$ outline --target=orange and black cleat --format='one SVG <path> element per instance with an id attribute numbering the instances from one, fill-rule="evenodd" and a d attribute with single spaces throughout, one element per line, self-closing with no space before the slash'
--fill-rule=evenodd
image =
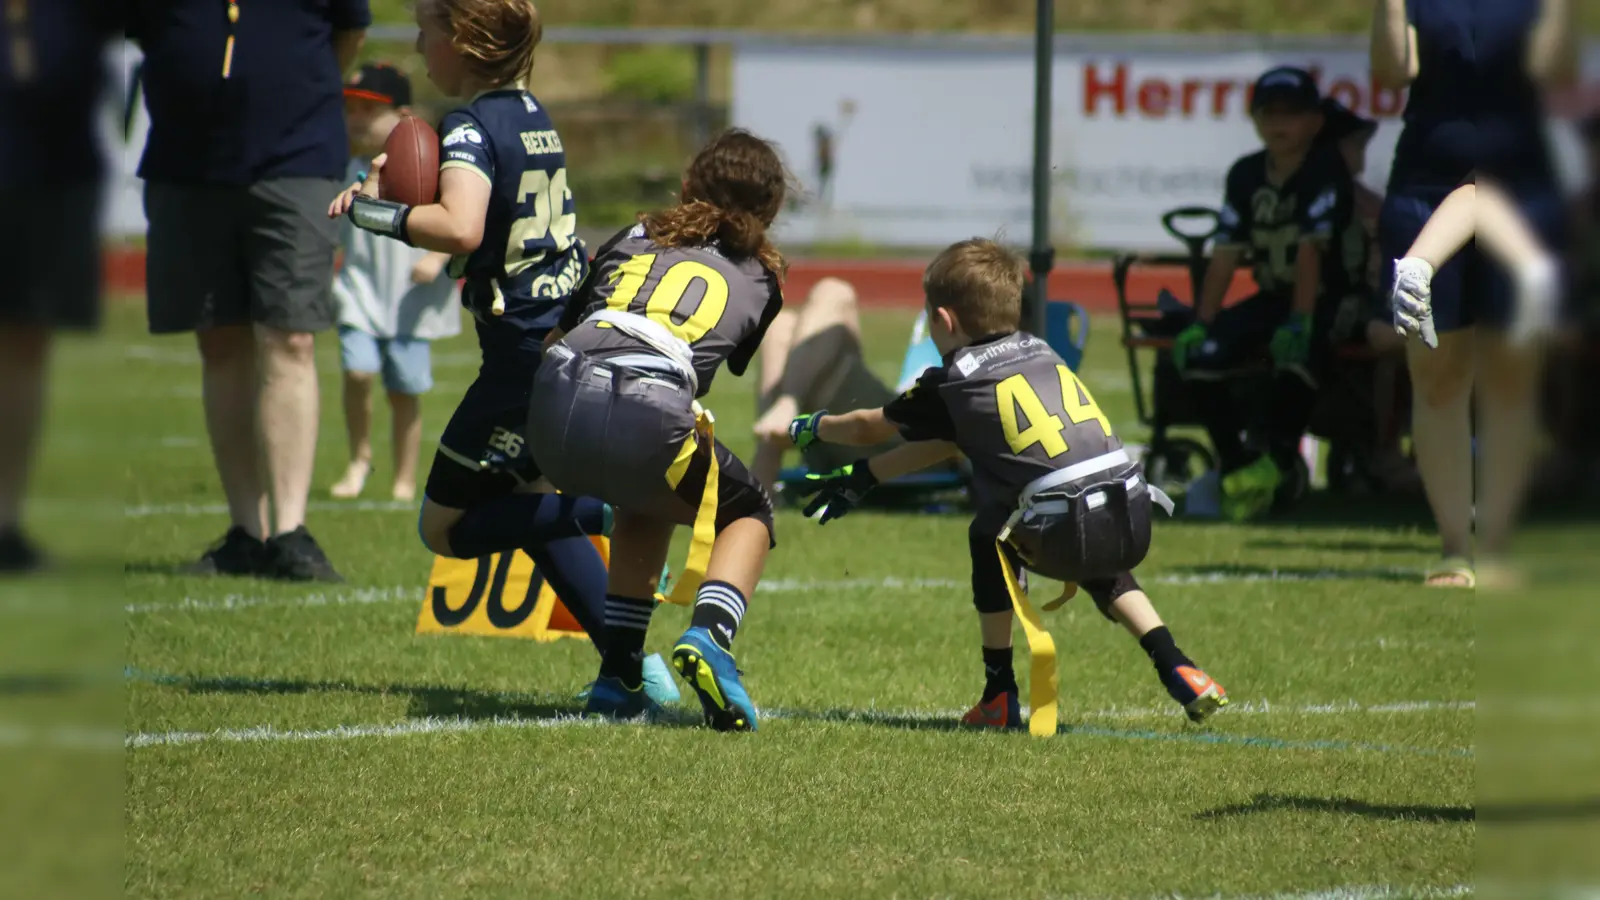
<path id="1" fill-rule="evenodd" d="M 967 712 L 961 719 L 961 725 L 970 727 L 1018 730 L 1025 727 L 1021 714 L 1018 693 L 1014 691 L 1007 691 L 987 701 L 982 701 Z"/>
<path id="2" fill-rule="evenodd" d="M 1172 698 L 1182 705 L 1190 720 L 1198 724 L 1204 722 L 1213 714 L 1229 703 L 1226 690 L 1197 667 L 1192 665 L 1180 665 L 1163 675 L 1162 680 Z"/>

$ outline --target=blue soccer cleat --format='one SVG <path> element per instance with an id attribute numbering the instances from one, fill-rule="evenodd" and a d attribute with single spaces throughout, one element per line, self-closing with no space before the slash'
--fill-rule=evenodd
<path id="1" fill-rule="evenodd" d="M 598 715 L 616 719 L 652 718 L 662 712 L 662 707 L 649 694 L 643 685 L 634 689 L 627 688 L 619 677 L 601 676 L 590 687 L 584 715 Z"/>
<path id="2" fill-rule="evenodd" d="M 643 660 L 642 666 L 644 691 L 656 703 L 663 706 L 678 703 L 682 696 L 667 665 L 660 654 L 653 654 Z"/>
<path id="3" fill-rule="evenodd" d="M 657 704 L 663 706 L 678 703 L 681 698 L 681 694 L 665 662 L 659 654 L 653 654 L 642 661 L 643 691 Z M 577 700 L 587 700 L 592 694 L 595 688 L 595 683 L 590 683 L 575 696 Z"/>
<path id="4" fill-rule="evenodd" d="M 692 626 L 678 641 L 672 653 L 673 666 L 699 697 L 708 724 L 718 731 L 753 731 L 757 730 L 756 709 L 745 691 L 733 656 L 717 644 L 707 629 Z"/>

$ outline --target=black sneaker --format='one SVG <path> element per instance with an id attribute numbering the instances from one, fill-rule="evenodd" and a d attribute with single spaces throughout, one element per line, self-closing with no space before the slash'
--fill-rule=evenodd
<path id="1" fill-rule="evenodd" d="M 221 575 L 245 577 L 262 575 L 265 558 L 265 546 L 261 540 L 252 536 L 239 526 L 234 526 L 197 561 L 181 569 L 183 574 L 212 576 Z"/>
<path id="2" fill-rule="evenodd" d="M 334 568 L 319 545 L 303 524 L 293 531 L 271 538 L 266 543 L 266 556 L 265 573 L 267 577 L 290 581 L 301 581 L 344 582 L 343 578 Z"/>
<path id="3" fill-rule="evenodd" d="M 45 558 L 35 545 L 24 536 L 20 529 L 10 528 L 0 532 L 0 575 L 21 575 L 36 572 L 45 566 Z"/>

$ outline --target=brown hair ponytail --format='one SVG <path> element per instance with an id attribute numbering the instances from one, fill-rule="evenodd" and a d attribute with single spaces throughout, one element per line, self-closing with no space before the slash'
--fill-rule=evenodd
<path id="1" fill-rule="evenodd" d="M 662 247 L 686 246 L 716 242 L 729 257 L 754 258 L 781 279 L 787 264 L 766 233 L 783 203 L 787 187 L 786 175 L 777 153 L 770 144 L 742 129 L 732 129 L 722 133 L 696 155 L 684 177 L 684 190 L 678 205 L 641 216 L 648 239 Z"/>

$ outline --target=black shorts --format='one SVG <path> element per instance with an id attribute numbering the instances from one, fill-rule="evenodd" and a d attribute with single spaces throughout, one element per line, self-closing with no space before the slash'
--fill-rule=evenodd
<path id="1" fill-rule="evenodd" d="M 426 485 L 425 496 L 438 505 L 463 510 L 514 491 L 518 486 L 538 480 L 540 473 L 531 455 L 526 450 L 523 430 L 526 424 L 532 383 L 531 371 L 524 378 L 511 374 L 480 374 L 466 392 L 444 430 Z"/>
<path id="2" fill-rule="evenodd" d="M 716 516 L 716 531 L 720 534 L 730 523 L 745 518 L 754 518 L 765 526 L 769 534 L 769 547 L 776 547 L 772 500 L 766 490 L 751 474 L 743 463 L 718 440 L 714 442 L 714 451 L 718 466 L 718 506 Z M 697 444 L 695 453 L 683 478 L 674 489 L 674 494 L 692 508 L 698 508 L 703 492 L 711 455 L 705 442 Z"/>
<path id="3" fill-rule="evenodd" d="M 1206 341 L 1194 351 L 1183 374 L 1185 378 L 1202 381 L 1227 378 L 1262 361 L 1276 332 L 1286 321 L 1293 307 L 1292 299 L 1288 294 L 1259 292 L 1220 311 L 1208 329 Z M 1311 323 L 1309 370 L 1314 377 L 1320 377 L 1331 357 L 1331 331 L 1336 304 L 1328 303 L 1320 306 Z"/>
<path id="4" fill-rule="evenodd" d="M 8 212 L 0 224 L 0 270 L 5 272 L 6 284 L 0 290 L 0 324 L 83 331 L 96 330 L 101 318 L 101 250 L 99 236 L 99 216 L 102 194 L 101 185 L 94 182 L 63 185 L 0 188 L 0 208 Z"/>
<path id="5" fill-rule="evenodd" d="M 331 289 L 340 223 L 327 217 L 327 206 L 343 186 L 341 181 L 316 178 L 282 178 L 242 187 L 146 183 L 144 200 L 148 227 L 147 260 L 147 312 L 152 334 L 175 333 L 220 326 L 257 324 L 288 332 L 316 332 L 331 329 L 337 323 L 337 310 Z"/>
<path id="6" fill-rule="evenodd" d="M 971 585 L 975 606 L 980 613 L 993 613 L 1010 611 L 1013 606 L 996 550 L 996 534 L 975 524 L 969 528 L 969 551 L 972 563 Z M 1099 610 L 1108 620 L 1115 621 L 1109 611 L 1110 605 L 1124 594 L 1141 589 L 1131 572 L 1122 572 L 1110 577 L 1090 580 L 1080 583 L 1079 587 L 1091 597 Z M 1020 575 L 1021 564 L 1015 552 L 1008 546 L 1003 548 L 1015 572 Z"/>

